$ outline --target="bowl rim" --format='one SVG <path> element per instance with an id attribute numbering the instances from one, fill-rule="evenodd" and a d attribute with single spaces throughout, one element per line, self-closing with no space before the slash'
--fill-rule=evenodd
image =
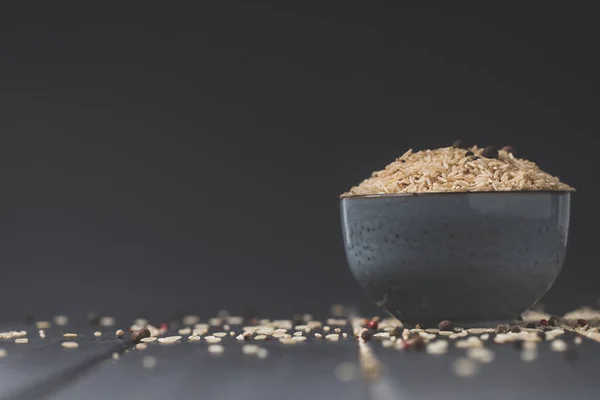
<path id="1" fill-rule="evenodd" d="M 370 199 L 383 198 L 381 199 L 412 197 L 446 196 L 464 195 L 494 194 L 498 195 L 507 194 L 515 195 L 516 194 L 521 195 L 552 194 L 561 195 L 574 193 L 576 191 L 560 190 L 562 191 L 552 190 L 544 190 L 540 191 L 488 191 L 466 192 L 434 192 L 412 193 L 401 193 L 379 194 L 374 194 L 356 195 L 340 197 L 341 201 L 345 200 L 360 199 Z"/>

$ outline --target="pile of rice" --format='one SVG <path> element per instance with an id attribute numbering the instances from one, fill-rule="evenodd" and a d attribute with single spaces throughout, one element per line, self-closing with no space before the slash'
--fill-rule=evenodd
<path id="1" fill-rule="evenodd" d="M 372 177 L 365 180 L 340 197 L 363 195 L 375 195 L 409 193 L 477 192 L 496 191 L 575 191 L 572 187 L 563 183 L 557 178 L 543 171 L 533 162 L 517 158 L 511 153 L 500 149 L 498 158 L 481 157 L 482 150 L 475 146 L 469 149 L 450 147 L 414 152 L 409 150 L 383 170 L 373 173 Z M 469 150 L 473 155 L 466 155 Z"/>

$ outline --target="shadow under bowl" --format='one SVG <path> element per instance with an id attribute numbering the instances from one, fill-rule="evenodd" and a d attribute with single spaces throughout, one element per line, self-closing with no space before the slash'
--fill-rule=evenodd
<path id="1" fill-rule="evenodd" d="M 341 203 L 342 225 L 346 255 L 351 271 L 371 299 L 394 317 L 410 325 L 418 323 L 427 327 L 436 327 L 441 320 L 450 320 L 457 326 L 467 327 L 510 322 L 538 301 L 554 283 L 564 263 L 568 233 L 570 205 L 570 192 L 472 192 L 460 193 L 360 196 L 342 198 Z"/>

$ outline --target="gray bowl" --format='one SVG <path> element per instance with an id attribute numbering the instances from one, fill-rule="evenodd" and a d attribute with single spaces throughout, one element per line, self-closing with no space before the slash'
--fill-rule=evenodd
<path id="1" fill-rule="evenodd" d="M 420 324 L 431 328 L 446 318 L 459 326 L 475 326 L 512 321 L 541 298 L 549 289 L 559 274 L 565 258 L 569 222 L 570 192 L 480 192 L 407 195 L 356 196 L 341 199 L 341 209 L 344 241 L 347 258 L 352 273 L 373 300 L 393 316 L 408 324 Z"/>

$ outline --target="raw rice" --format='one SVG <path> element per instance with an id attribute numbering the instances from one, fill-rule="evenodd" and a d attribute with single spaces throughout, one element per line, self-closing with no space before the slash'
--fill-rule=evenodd
<path id="1" fill-rule="evenodd" d="M 415 152 L 410 150 L 380 171 L 374 172 L 371 177 L 365 180 L 345 193 L 341 197 L 365 195 L 378 195 L 408 193 L 478 192 L 513 191 L 574 191 L 574 189 L 557 178 L 543 171 L 534 163 L 527 160 L 515 158 L 513 154 L 500 149 L 498 159 L 481 157 L 481 150 L 475 146 L 469 149 L 449 147 Z M 466 155 L 467 151 L 473 152 L 475 157 Z"/>

